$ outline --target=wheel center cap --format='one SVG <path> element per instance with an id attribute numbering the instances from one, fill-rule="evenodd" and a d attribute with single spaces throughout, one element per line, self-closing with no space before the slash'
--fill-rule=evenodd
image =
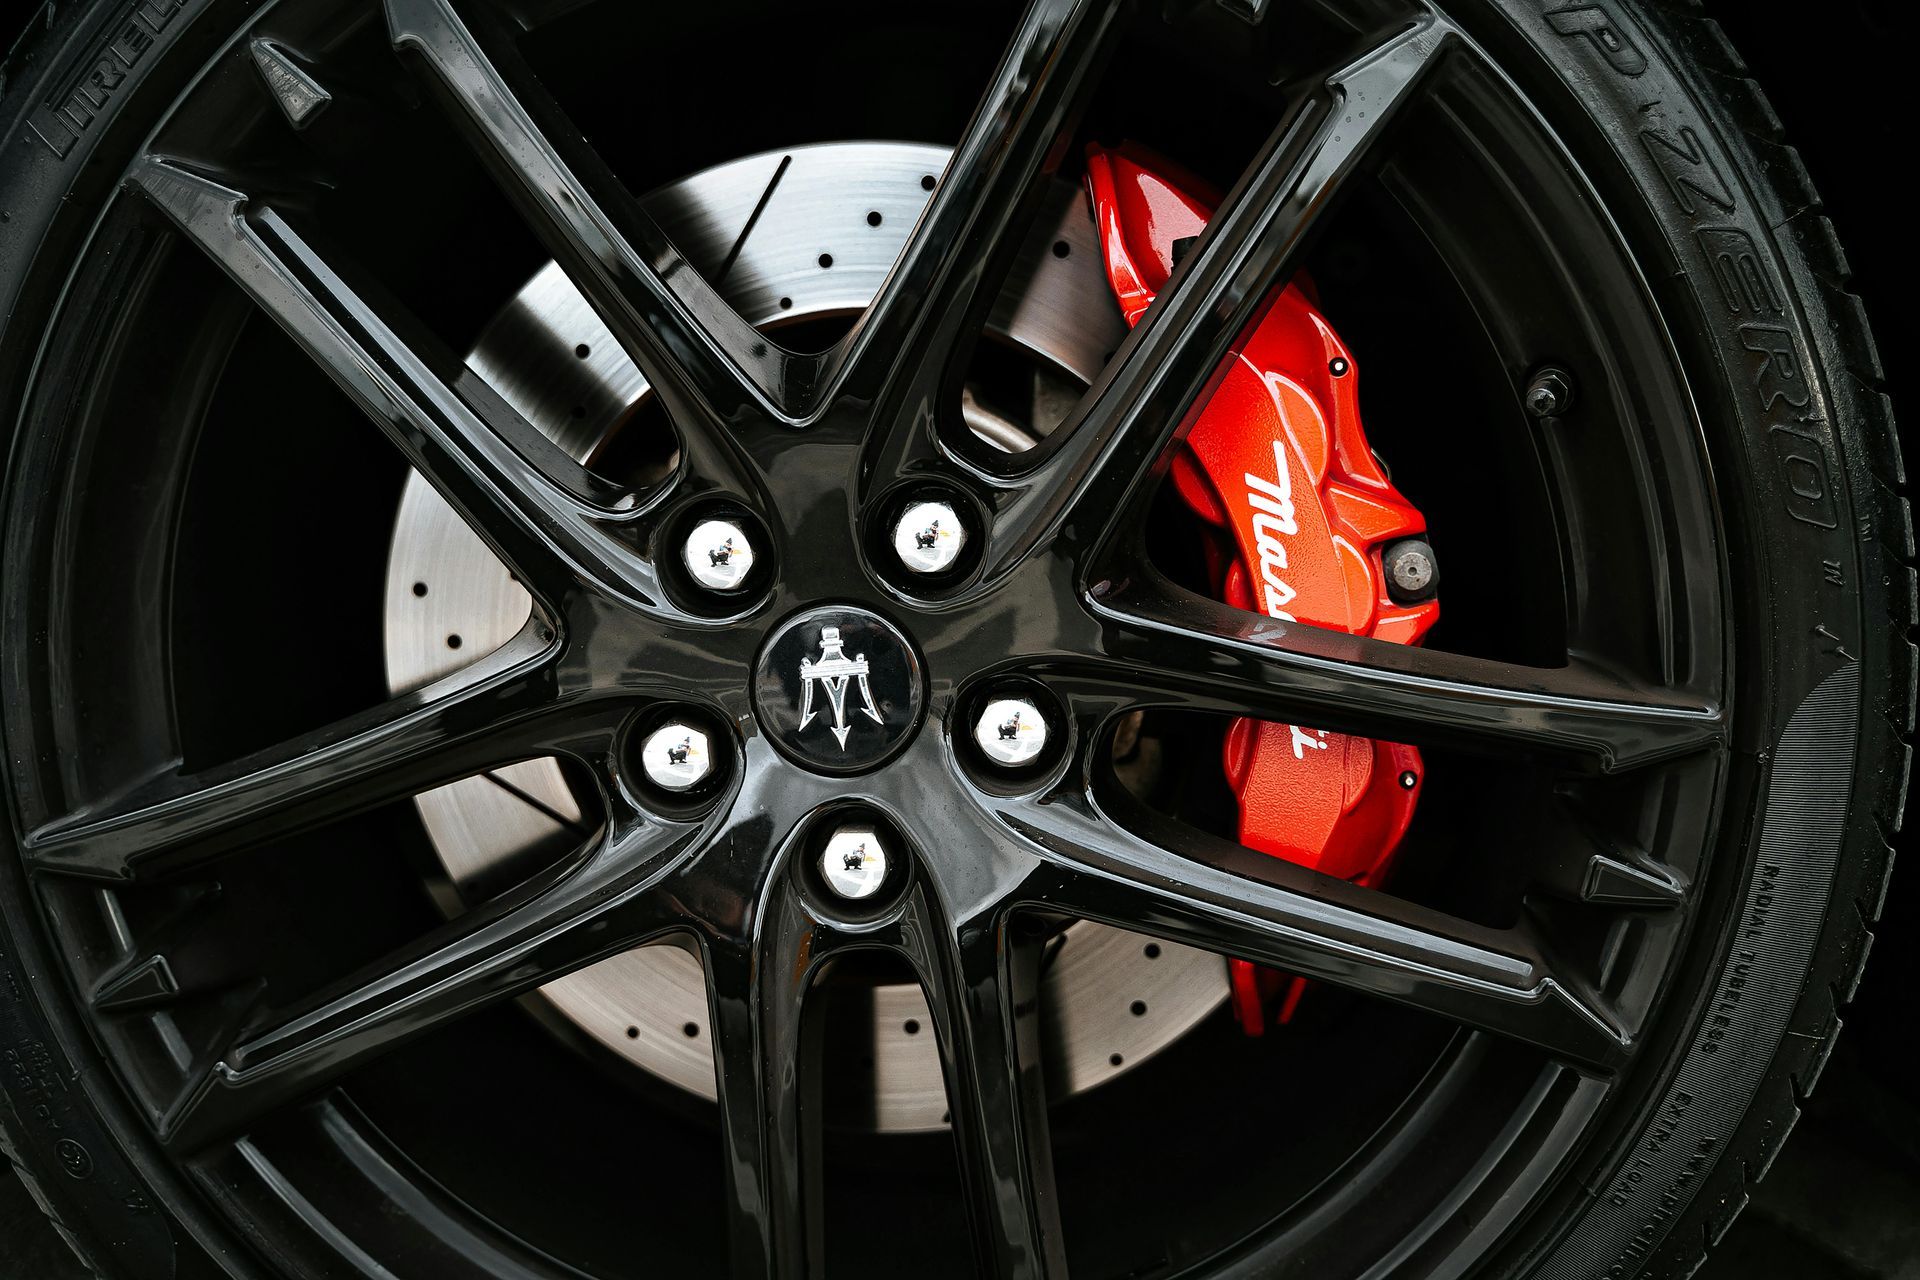
<path id="1" fill-rule="evenodd" d="M 875 613 L 849 606 L 826 606 L 805 611 L 787 620 L 769 636 L 759 657 L 753 693 L 757 716 L 765 732 L 783 752 L 809 768 L 828 773 L 854 773 L 880 764 L 906 743 L 919 723 L 923 700 L 923 680 L 919 659 L 905 635 Z"/>

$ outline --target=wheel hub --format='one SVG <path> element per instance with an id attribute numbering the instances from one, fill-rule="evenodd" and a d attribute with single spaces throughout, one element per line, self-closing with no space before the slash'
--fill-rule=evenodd
<path id="1" fill-rule="evenodd" d="M 750 157 L 697 174 L 654 193 L 646 203 L 692 260 L 718 267 L 752 221 L 721 281 L 727 301 L 756 326 L 831 324 L 861 311 L 880 288 L 948 156 L 942 147 L 846 142 Z M 1024 450 L 1060 422 L 1125 334 L 1101 266 L 1098 237 L 1078 189 L 1058 184 L 988 321 L 989 337 L 1024 361 L 1016 376 L 962 389 L 962 409 L 973 434 L 1004 450 Z M 1216 954 L 1081 920 L 1063 933 L 1044 978 L 1042 1008 L 1050 1094 L 1067 1097 L 1128 1072 L 1186 1033 L 1228 998 L 1226 963 Z M 532 279 L 485 330 L 467 364 L 514 408 L 576 458 L 599 461 L 645 437 L 648 384 L 560 268 L 550 264 Z M 395 691 L 410 690 L 460 670 L 511 640 L 528 619 L 531 600 L 489 548 L 422 477 L 409 477 L 396 522 L 384 602 L 388 679 Z M 709 1008 L 700 963 L 677 946 L 630 950 L 540 988 L 527 1004 L 541 1017 L 694 1096 L 716 1097 Z M 460 891 L 504 880 L 542 851 L 586 838 L 590 822 L 555 761 L 536 758 L 435 789 L 415 799 L 426 833 L 454 888 L 445 908 L 458 911 Z M 916 984 L 886 982 L 871 987 L 869 1048 L 835 1070 L 868 1077 L 854 1093 L 871 1104 L 865 1122 L 881 1132 L 944 1127 L 949 1098 L 924 994 Z M 798 727 L 800 658 L 820 659 L 819 637 L 803 627 L 774 681 L 792 680 L 762 723 L 783 752 L 800 762 L 840 755 L 833 734 L 814 717 L 803 748 L 784 742 L 778 726 Z M 856 687 L 848 693 L 848 724 L 865 720 Z"/>

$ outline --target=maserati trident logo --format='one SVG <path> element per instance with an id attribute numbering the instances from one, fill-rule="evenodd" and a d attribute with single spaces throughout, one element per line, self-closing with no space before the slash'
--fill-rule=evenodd
<path id="1" fill-rule="evenodd" d="M 846 723 L 846 699 L 850 684 L 857 681 L 862 703 L 858 710 L 878 724 L 885 724 L 876 708 L 869 684 L 869 664 L 864 655 L 848 658 L 844 653 L 839 627 L 822 627 L 819 639 L 821 655 L 818 661 L 802 658 L 800 665 L 803 693 L 798 731 L 803 731 L 820 711 L 815 699 L 823 694 L 833 710 L 833 723 L 829 726 L 843 752 L 852 727 Z"/>
<path id="2" fill-rule="evenodd" d="M 879 765 L 911 739 L 922 718 L 923 684 L 916 651 L 906 636 L 880 616 L 851 605 L 829 605 L 806 610 L 785 621 L 769 635 L 756 662 L 752 690 L 756 715 L 771 741 L 803 766 L 830 774 L 853 773 Z M 842 869 L 837 856 L 825 870 L 836 873 Z"/>

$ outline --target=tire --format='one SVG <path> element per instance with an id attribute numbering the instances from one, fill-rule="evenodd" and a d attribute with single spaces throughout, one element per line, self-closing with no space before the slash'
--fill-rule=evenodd
<path id="1" fill-rule="evenodd" d="M 1781 1148 L 1832 1047 L 1867 957 L 1904 811 L 1919 671 L 1912 637 L 1920 612 L 1906 482 L 1880 361 L 1837 237 L 1763 93 L 1703 8 L 1676 0 L 1617 0 L 1555 7 L 1518 0 L 1455 0 L 1446 10 L 1524 93 L 1585 171 L 1653 291 L 1653 304 L 1682 356 L 1712 460 L 1739 647 L 1728 787 L 1705 901 L 1662 997 L 1664 1011 L 1623 1082 L 1628 1102 L 1552 1176 L 1526 1188 L 1531 1205 L 1512 1230 L 1448 1247 L 1477 1253 L 1479 1275 L 1563 1279 L 1689 1276 L 1729 1227 Z M 83 1015 L 17 848 L 26 836 L 10 821 L 0 847 L 0 1144 L 41 1207 L 94 1275 L 121 1278 L 320 1275 L 319 1253 L 282 1251 L 276 1225 L 242 1221 L 171 1163 Z M 49 5 L 0 70 L 0 401 L 15 466 L 36 424 L 22 415 L 42 344 L 97 217 L 151 125 L 250 16 L 252 5 L 221 0 Z M 108 69 L 84 129 L 47 122 L 47 104 L 74 90 L 136 20 L 148 24 L 130 58 Z M 1218 1275 L 1283 1275 L 1289 1255 L 1255 1241 L 1219 1262 Z M 7 700 L 35 698 L 27 654 L 0 654 Z M 0 553 L 7 577 L 20 566 L 11 542 Z"/>
<path id="2" fill-rule="evenodd" d="M 1770 581 L 1807 599 L 1831 598 L 1837 609 L 1776 620 L 1781 666 L 1803 665 L 1796 693 L 1777 704 L 1777 736 L 1767 737 L 1771 768 L 1743 895 L 1742 926 L 1718 942 L 1712 966 L 1714 999 L 1683 1042 L 1655 1108 L 1586 1186 L 1605 1189 L 1573 1211 L 1573 1226 L 1534 1275 L 1689 1276 L 1730 1226 L 1780 1150 L 1830 1053 L 1871 944 L 1905 807 L 1915 695 L 1913 535 L 1897 436 L 1877 351 L 1860 302 L 1846 287 L 1852 271 L 1798 156 L 1746 65 L 1699 4 L 1672 4 L 1610 24 L 1603 9 L 1518 23 L 1554 59 L 1582 102 L 1613 107 L 1605 127 L 1615 152 L 1629 157 L 1707 339 L 1719 348 L 1729 392 L 1746 398 L 1741 426 L 1756 470 L 1769 465 L 1758 442 L 1780 436 L 1782 401 L 1751 361 L 1751 330 L 1725 304 L 1703 226 L 1738 226 L 1776 259 L 1794 297 L 1812 366 L 1822 369 L 1827 396 L 1795 408 L 1800 425 L 1834 429 L 1826 464 L 1847 477 L 1851 516 L 1813 511 L 1797 502 L 1792 481 L 1778 494 L 1785 516 L 1748 533 L 1768 551 Z M 1722 159 L 1740 184 L 1709 193 L 1689 186 L 1691 161 L 1668 146 L 1698 137 L 1703 167 Z M 1858 627 L 1859 676 L 1819 673 L 1820 654 L 1832 661 L 1834 626 Z M 1774 876 L 1809 876 L 1799 918 L 1767 920 L 1769 897 L 1800 898 Z M 1669 91 L 1699 113 L 1652 130 L 1644 106 Z M 1766 974 L 1767 1009 L 1721 1020 L 1755 974 Z M 1832 591 L 1830 562 L 1857 566 L 1859 594 Z M 1634 49 L 1645 49 L 1646 69 L 1635 74 Z"/>

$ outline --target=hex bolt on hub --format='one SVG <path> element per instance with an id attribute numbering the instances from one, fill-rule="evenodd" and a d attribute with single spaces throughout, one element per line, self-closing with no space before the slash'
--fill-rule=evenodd
<path id="1" fill-rule="evenodd" d="M 1048 737 L 1047 722 L 1036 706 L 1025 698 L 1000 698 L 988 702 L 976 723 L 974 734 L 977 745 L 992 763 L 1009 768 L 1025 766 L 1039 757 L 1045 749 Z"/>
<path id="2" fill-rule="evenodd" d="M 888 859 L 884 846 L 873 828 L 848 826 L 836 830 L 826 842 L 821 855 L 821 870 L 829 887 L 841 897 L 856 900 L 867 898 L 879 890 L 887 877 Z"/>
<path id="3" fill-rule="evenodd" d="M 671 721 L 650 733 L 641 746 L 641 765 L 646 776 L 654 785 L 671 792 L 684 792 L 696 787 L 712 775 L 715 764 L 708 735 L 704 731 L 680 721 Z"/>
<path id="4" fill-rule="evenodd" d="M 723 592 L 737 589 L 746 579 L 754 564 L 755 552 L 746 534 L 739 525 L 729 520 L 716 518 L 702 521 L 690 532 L 683 549 L 683 561 L 693 580 L 704 588 Z"/>
<path id="5" fill-rule="evenodd" d="M 1422 539 L 1406 539 L 1389 546 L 1382 555 L 1389 594 L 1396 603 L 1413 604 L 1432 598 L 1437 588 L 1437 565 L 1432 547 Z"/>
<path id="6" fill-rule="evenodd" d="M 1554 418 L 1567 412 L 1573 401 L 1573 385 L 1570 373 L 1556 367 L 1546 367 L 1537 372 L 1524 393 L 1523 400 L 1528 412 L 1540 419 Z"/>
<path id="7" fill-rule="evenodd" d="M 902 512 L 892 531 L 893 547 L 905 567 L 918 574 L 937 574 L 952 567 L 966 544 L 968 533 L 955 508 L 945 501 L 929 500 L 912 503 Z"/>

